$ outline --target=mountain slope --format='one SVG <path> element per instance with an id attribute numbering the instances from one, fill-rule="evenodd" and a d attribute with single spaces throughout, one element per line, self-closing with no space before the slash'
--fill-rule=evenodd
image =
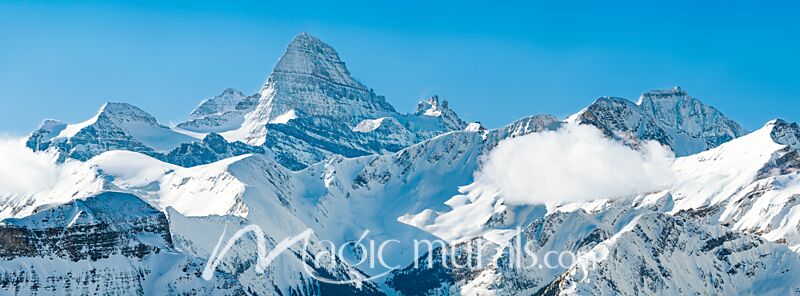
<path id="1" fill-rule="evenodd" d="M 782 295 L 797 293 L 798 274 L 790 271 L 800 267 L 800 257 L 786 247 L 770 243 L 755 236 L 739 234 L 719 226 L 715 227 L 699 226 L 682 219 L 663 214 L 652 213 L 639 216 L 615 236 L 598 245 L 590 252 L 580 257 L 573 267 L 537 294 L 546 295 L 569 295 L 582 294 L 605 295 L 675 294 L 694 293 L 706 295 L 741 295 L 745 294 Z"/>
<path id="2" fill-rule="evenodd" d="M 727 225 L 736 230 L 758 234 L 771 241 L 783 243 L 796 247 L 800 244 L 800 219 L 797 198 L 800 194 L 800 178 L 797 173 L 800 169 L 800 159 L 798 155 L 800 128 L 796 123 L 791 123 L 781 120 L 773 120 L 757 131 L 708 151 L 678 159 L 673 166 L 681 178 L 672 191 L 676 201 L 675 212 L 707 223 Z"/>
<path id="3" fill-rule="evenodd" d="M 225 158 L 251 153 L 265 154 L 264 148 L 251 146 L 238 142 L 229 143 L 213 131 L 207 134 L 186 132 L 179 129 L 172 129 L 158 123 L 153 116 L 137 107 L 124 103 L 108 103 L 103 105 L 97 115 L 90 119 L 80 123 L 67 125 L 53 120 L 46 120 L 41 127 L 32 133 L 26 141 L 26 146 L 36 151 L 54 150 L 62 161 L 68 158 L 84 161 L 108 151 L 124 150 L 142 153 L 170 163 L 185 166 L 193 166 L 210 163 Z M 211 105 L 200 110 L 209 110 L 215 108 Z M 192 137 L 203 135 L 202 139 Z"/>
<path id="4" fill-rule="evenodd" d="M 209 282 L 199 277 L 204 261 L 175 250 L 166 215 L 132 195 L 112 192 L 106 192 L 99 195 L 46 209 L 27 217 L 19 219 L 7 219 L 0 223 L 0 257 L 4 259 L 0 265 L 0 291 L 10 294 L 76 294 L 85 293 L 112 294 L 122 292 L 133 295 L 171 294 L 175 293 L 194 294 L 239 295 L 244 292 L 236 278 L 220 272 Z"/>
<path id="5" fill-rule="evenodd" d="M 463 250 L 470 248 L 467 242 L 484 241 L 491 247 L 480 269 L 438 268 L 428 269 L 409 266 L 413 247 L 403 243 L 387 248 L 389 263 L 406 265 L 378 284 L 365 286 L 328 286 L 306 275 L 300 248 L 281 256 L 265 275 L 255 271 L 257 242 L 252 236 L 237 242 L 217 270 L 238 280 L 243 289 L 259 294 L 295 293 L 315 295 L 328 291 L 366 295 L 388 293 L 437 295 L 450 293 L 510 295 L 539 292 L 556 293 L 613 292 L 615 287 L 625 292 L 659 289 L 696 289 L 710 293 L 744 293 L 763 290 L 769 278 L 795 280 L 781 271 L 794 269 L 798 256 L 785 246 L 727 228 L 692 211 L 723 202 L 697 193 L 687 180 L 699 180 L 714 192 L 726 192 L 713 186 L 751 186 L 765 179 L 794 175 L 791 147 L 797 145 L 797 125 L 779 121 L 770 122 L 765 128 L 704 153 L 679 159 L 674 166 L 684 178 L 668 192 L 625 198 L 619 200 L 557 205 L 553 208 L 505 205 L 500 195 L 473 185 L 473 173 L 481 166 L 482 155 L 504 139 L 559 127 L 559 121 L 549 115 L 522 119 L 502 129 L 452 132 L 406 148 L 396 153 L 350 158 L 337 157 L 299 171 L 288 170 L 265 155 L 244 155 L 201 166 L 182 168 L 151 159 L 127 160 L 137 153 L 117 151 L 105 153 L 86 162 L 66 162 L 77 165 L 88 165 L 95 178 L 80 177 L 101 185 L 90 189 L 100 191 L 111 189 L 135 193 L 170 214 L 169 226 L 177 249 L 191 257 L 208 258 L 215 246 L 215 234 L 230 233 L 251 223 L 262 226 L 270 250 L 281 240 L 309 228 L 315 231 L 310 248 L 320 250 L 323 239 L 342 246 L 358 238 L 365 229 L 375 241 L 442 238 Z M 514 238 L 513 228 L 522 227 L 521 240 L 535 242 L 534 253 L 541 257 L 548 252 L 570 251 L 579 254 L 577 264 L 549 269 L 521 269 L 508 266 L 515 259 L 503 245 Z M 384 270 L 344 264 L 330 267 L 323 273 L 339 281 L 378 274 Z M 701 262 L 700 275 L 711 272 L 713 279 L 698 276 L 679 281 L 672 275 L 683 272 L 681 262 Z M 611 261 L 593 262 L 605 248 L 615 248 L 610 254 L 631 254 Z M 719 184 L 699 177 L 724 173 L 743 174 L 746 178 L 721 179 Z M 592 278 L 589 286 L 578 277 L 585 269 L 592 274 L 619 274 L 627 276 Z M 357 255 L 355 249 L 346 248 L 344 257 Z M 665 233 L 671 235 L 663 242 L 655 238 Z M 657 253 L 652 261 L 637 259 Z M 794 289 L 790 286 L 782 286 L 780 292 Z M 432 257 L 440 262 L 450 257 Z M 646 269 L 644 276 L 633 276 Z"/>
<path id="6" fill-rule="evenodd" d="M 170 264 L 191 264 L 189 271 L 168 276 L 187 277 L 204 285 L 165 287 L 181 293 L 204 293 L 205 285 L 213 285 L 223 279 L 231 282 L 225 285 L 235 288 L 232 294 L 241 294 L 243 290 L 262 295 L 300 294 L 311 295 L 327 291 L 337 291 L 350 295 L 383 295 L 371 282 L 346 285 L 332 285 L 318 280 L 305 272 L 311 270 L 328 280 L 351 281 L 363 277 L 361 272 L 338 259 L 318 255 L 324 250 L 316 236 L 310 237 L 307 244 L 294 245 L 263 273 L 257 272 L 259 248 L 274 249 L 279 241 L 307 230 L 305 215 L 308 211 L 302 201 L 291 195 L 285 195 L 298 183 L 283 184 L 291 172 L 261 155 L 244 156 L 193 168 L 180 168 L 137 153 L 121 151 L 105 153 L 79 165 L 90 166 L 91 178 L 100 186 L 87 189 L 86 195 L 68 198 L 43 195 L 18 211 L 28 215 L 3 220 L 13 234 L 4 236 L 3 246 L 15 246 L 6 253 L 0 268 L 26 270 L 16 262 L 38 262 L 49 269 L 28 271 L 24 274 L 10 274 L 35 286 L 37 280 L 31 273 L 64 279 L 69 271 L 86 278 L 88 272 L 95 272 L 104 277 L 124 277 L 127 267 L 147 271 L 185 269 L 183 265 L 176 267 Z M 218 236 L 232 233 L 250 224 L 263 226 L 264 243 L 250 234 L 234 242 L 234 248 L 222 258 L 219 275 L 214 275 L 211 283 L 199 278 L 209 256 L 214 251 Z M 127 285 L 132 289 L 161 289 L 160 285 L 140 276 L 115 280 L 109 286 Z M 77 261 L 74 269 L 58 268 L 59 261 L 48 263 L 52 254 L 70 255 L 65 260 Z M 73 249 L 64 250 L 65 242 L 59 238 L 74 228 L 78 241 Z M 142 198 L 127 194 L 107 191 L 120 190 L 136 194 Z M 86 236 L 87 227 L 99 229 Z M 104 269 L 92 271 L 93 263 Z M 112 261 L 96 262 L 100 256 Z M 65 291 L 74 288 L 63 282 Z M 162 255 L 141 257 L 140 253 Z M 158 225 L 143 224 L 142 219 Z M 48 234 L 63 233 L 59 237 Z M 131 243 L 143 241 L 141 246 Z M 206 258 L 201 260 L 179 258 Z M 180 280 L 162 280 L 167 283 Z M 96 198 L 93 192 L 101 192 Z"/>

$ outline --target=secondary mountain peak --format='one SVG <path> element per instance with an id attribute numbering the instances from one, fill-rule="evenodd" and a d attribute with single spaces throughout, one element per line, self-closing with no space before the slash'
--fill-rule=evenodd
<path id="1" fill-rule="evenodd" d="M 155 117 L 138 107 L 127 103 L 108 102 L 102 105 L 98 113 L 98 117 L 108 117 L 108 119 L 126 122 L 134 121 L 144 123 L 153 126 L 160 126 L 160 125 Z"/>
<path id="2" fill-rule="evenodd" d="M 669 90 L 653 90 L 643 93 L 636 104 L 625 99 L 613 97 L 603 97 L 579 113 L 572 116 L 568 119 L 576 122 L 594 125 L 602 130 L 607 135 L 624 141 L 628 143 L 635 144 L 643 140 L 654 140 L 671 147 L 678 156 L 685 156 L 712 148 L 745 134 L 744 129 L 736 122 L 726 117 L 714 107 L 704 104 L 699 100 L 690 96 L 681 87 L 675 87 Z"/>
<path id="3" fill-rule="evenodd" d="M 168 151 L 183 143 L 196 141 L 196 139 L 176 132 L 158 122 L 155 117 L 136 106 L 126 103 L 107 102 L 103 105 L 95 116 L 82 122 L 73 124 L 65 124 L 51 121 L 32 133 L 25 144 L 35 151 L 53 148 L 64 156 L 85 161 L 92 157 L 111 150 L 126 150 L 150 154 Z"/>
<path id="4" fill-rule="evenodd" d="M 258 95 L 246 95 L 240 91 L 230 88 L 224 90 L 221 94 L 211 98 L 203 100 L 191 113 L 188 121 L 178 124 L 178 127 L 185 130 L 201 133 L 216 132 L 222 132 L 238 128 L 244 120 L 244 115 L 253 110 L 258 101 Z"/>
<path id="5" fill-rule="evenodd" d="M 745 134 L 745 130 L 736 122 L 727 118 L 717 109 L 702 102 L 698 99 L 688 95 L 686 91 L 676 86 L 670 90 L 650 91 L 641 95 L 638 105 L 657 122 L 668 127 L 687 132 L 690 136 L 708 138 L 712 148 L 722 143 Z"/>
<path id="6" fill-rule="evenodd" d="M 651 100 L 666 99 L 671 98 L 688 96 L 687 92 L 683 90 L 680 86 L 674 86 L 673 88 L 665 90 L 651 90 L 644 93 L 641 96 L 638 104 L 641 105 L 644 99 Z"/>

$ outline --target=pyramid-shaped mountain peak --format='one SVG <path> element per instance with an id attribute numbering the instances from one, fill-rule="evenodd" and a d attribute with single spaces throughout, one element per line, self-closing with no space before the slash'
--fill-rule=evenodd
<path id="1" fill-rule="evenodd" d="M 280 59 L 275 68 L 271 77 L 272 80 L 280 80 L 287 77 L 300 76 L 312 77 L 327 82 L 356 88 L 366 90 L 366 87 L 351 76 L 345 64 L 340 58 L 337 52 L 333 47 L 319 39 L 305 32 L 298 35 L 289 43 L 284 54 Z"/>

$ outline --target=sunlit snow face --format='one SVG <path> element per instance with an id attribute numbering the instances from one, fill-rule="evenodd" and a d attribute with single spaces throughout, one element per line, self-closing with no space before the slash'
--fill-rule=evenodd
<path id="1" fill-rule="evenodd" d="M 671 151 L 655 142 L 644 142 L 638 151 L 603 136 L 602 132 L 595 127 L 586 125 L 568 124 L 556 131 L 548 131 L 504 140 L 490 153 L 484 167 L 477 175 L 478 182 L 499 188 L 502 192 L 506 202 L 510 204 L 546 204 L 622 197 L 666 189 L 674 180 L 674 174 L 670 167 L 674 157 Z"/>

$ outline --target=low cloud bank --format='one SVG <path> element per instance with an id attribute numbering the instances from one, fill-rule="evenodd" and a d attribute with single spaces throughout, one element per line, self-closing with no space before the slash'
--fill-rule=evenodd
<path id="1" fill-rule="evenodd" d="M 60 170 L 54 156 L 43 153 L 36 153 L 24 146 L 24 139 L 16 138 L 0 135 L 0 196 L 15 195 L 23 195 L 33 193 L 51 187 L 58 179 Z"/>
<path id="2" fill-rule="evenodd" d="M 558 130 L 537 133 L 505 140 L 491 151 L 483 169 L 477 176 L 477 182 L 487 182 L 501 190 L 507 204 L 546 204 L 595 200 L 605 198 L 615 198 L 662 190 L 671 185 L 674 180 L 674 174 L 670 167 L 674 159 L 672 152 L 656 142 L 644 142 L 638 151 L 605 137 L 599 129 L 586 125 L 567 124 Z"/>

